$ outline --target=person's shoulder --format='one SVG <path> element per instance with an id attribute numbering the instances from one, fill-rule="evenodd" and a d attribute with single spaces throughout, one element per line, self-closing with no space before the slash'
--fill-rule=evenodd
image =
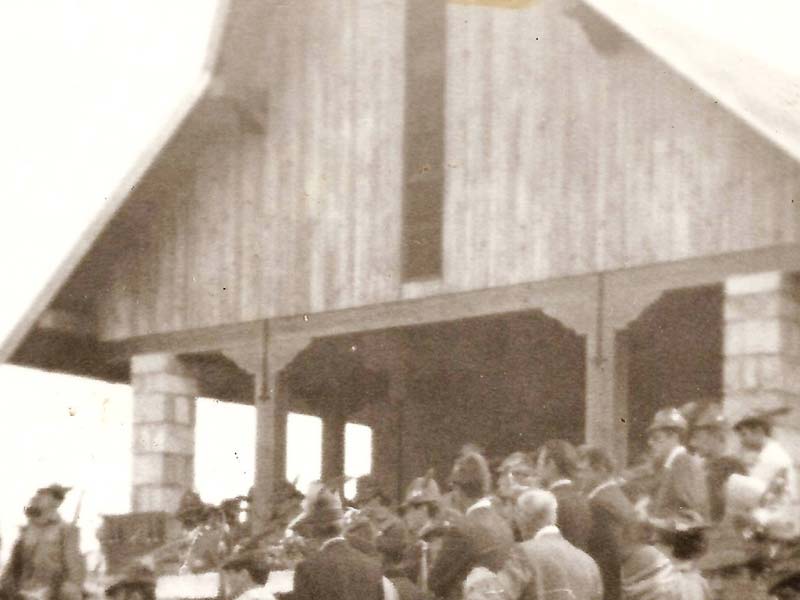
<path id="1" fill-rule="evenodd" d="M 275 600 L 275 596 L 264 587 L 258 587 L 248 590 L 239 596 L 236 600 Z"/>

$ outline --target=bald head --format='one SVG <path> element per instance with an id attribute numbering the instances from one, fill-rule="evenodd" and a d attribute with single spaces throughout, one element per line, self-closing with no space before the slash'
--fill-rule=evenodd
<path id="1" fill-rule="evenodd" d="M 532 537 L 536 532 L 548 525 L 555 525 L 557 518 L 557 501 L 554 495 L 547 490 L 533 489 L 521 494 L 517 501 L 515 511 L 515 519 L 520 531 L 525 539 Z"/>

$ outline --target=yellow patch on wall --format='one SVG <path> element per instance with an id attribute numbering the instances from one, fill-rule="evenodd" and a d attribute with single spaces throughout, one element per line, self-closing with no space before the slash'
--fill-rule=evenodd
<path id="1" fill-rule="evenodd" d="M 515 9 L 524 8 L 532 5 L 536 0 L 448 0 L 449 3 L 454 4 L 478 6 L 483 6 L 501 8 Z"/>

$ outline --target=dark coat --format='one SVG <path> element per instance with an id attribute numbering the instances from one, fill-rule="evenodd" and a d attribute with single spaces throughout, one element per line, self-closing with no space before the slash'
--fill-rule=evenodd
<path id="1" fill-rule="evenodd" d="M 471 510 L 445 532 L 441 550 L 429 574 L 429 590 L 439 597 L 447 599 L 460 597 L 463 583 L 471 569 L 480 565 L 495 572 L 504 564 L 514 543 L 513 534 L 509 525 L 491 506 L 482 506 Z"/>
<path id="2" fill-rule="evenodd" d="M 325 545 L 321 551 L 314 556 L 300 563 L 294 572 L 294 587 L 291 596 L 292 600 L 383 600 L 383 577 L 380 565 L 375 561 L 352 547 L 343 539 L 337 539 Z"/>
<path id="3" fill-rule="evenodd" d="M 564 538 L 578 548 L 584 551 L 588 550 L 588 544 L 592 526 L 592 515 L 586 498 L 573 482 L 564 482 L 550 489 L 551 493 L 556 497 L 558 503 L 557 520 L 557 525 Z"/>
<path id="4" fill-rule="evenodd" d="M 676 454 L 670 465 L 662 467 L 658 474 L 658 482 L 649 512 L 653 517 L 664 518 L 670 518 L 676 516 L 680 511 L 687 510 L 695 511 L 707 521 L 710 517 L 707 483 L 701 462 L 684 450 Z"/>
<path id="5" fill-rule="evenodd" d="M 713 523 L 718 523 L 723 519 L 725 512 L 725 502 L 726 484 L 729 477 L 734 473 L 747 474 L 747 468 L 741 460 L 731 456 L 721 456 L 706 461 L 705 467 L 706 473 L 706 479 L 708 487 L 710 516 Z"/>
<path id="6" fill-rule="evenodd" d="M 599 488 L 595 493 L 589 492 L 588 500 L 592 516 L 592 525 L 588 547 L 588 552 L 598 565 L 603 581 L 605 600 L 617 600 L 620 596 L 621 546 L 622 532 L 625 525 L 635 519 L 635 509 L 616 482 Z"/>

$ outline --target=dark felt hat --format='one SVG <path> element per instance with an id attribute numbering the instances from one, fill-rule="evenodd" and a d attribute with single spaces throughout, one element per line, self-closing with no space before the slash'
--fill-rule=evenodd
<path id="1" fill-rule="evenodd" d="M 72 488 L 70 487 L 63 486 L 59 484 L 51 484 L 50 486 L 44 487 L 37 490 L 37 494 L 49 494 L 58 501 L 61 502 L 63 501 L 66 495 Z"/>
<path id="2" fill-rule="evenodd" d="M 208 507 L 196 492 L 190 490 L 185 492 L 180 499 L 178 508 L 176 512 L 176 518 L 181 519 L 192 516 L 202 516 L 207 512 Z"/>
<path id="3" fill-rule="evenodd" d="M 354 506 L 359 506 L 366 503 L 375 498 L 387 499 L 377 479 L 371 475 L 365 475 L 356 479 L 356 494 L 353 500 Z"/>
<path id="4" fill-rule="evenodd" d="M 740 418 L 735 421 L 734 428 L 735 429 L 752 425 L 761 425 L 769 429 L 773 425 L 775 417 L 783 416 L 789 413 L 791 409 L 786 406 L 769 409 L 752 409 L 743 414 Z"/>
<path id="5" fill-rule="evenodd" d="M 105 589 L 106 595 L 111 595 L 121 588 L 130 587 L 155 587 L 156 583 L 156 578 L 152 569 L 141 563 L 134 563 L 127 568 L 122 576 Z"/>

